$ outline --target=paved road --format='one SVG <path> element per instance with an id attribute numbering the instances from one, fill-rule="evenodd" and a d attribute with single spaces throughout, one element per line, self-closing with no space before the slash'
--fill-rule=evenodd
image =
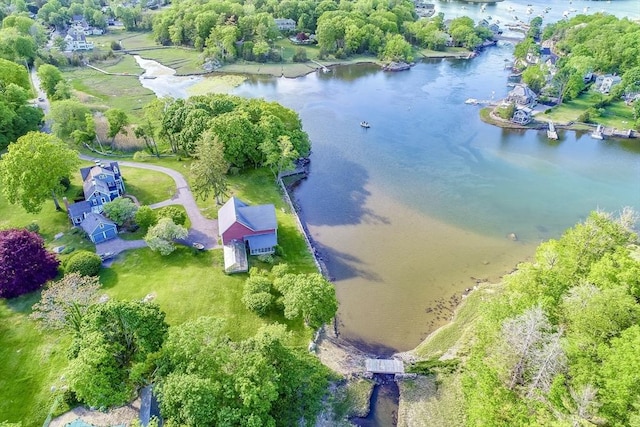
<path id="1" fill-rule="evenodd" d="M 191 244 L 198 242 L 203 244 L 205 249 L 211 249 L 219 247 L 217 240 L 219 234 L 217 221 L 208 219 L 203 216 L 196 203 L 194 196 L 190 190 L 187 182 L 182 174 L 172 169 L 156 165 L 126 161 L 118 161 L 119 165 L 129 167 L 151 170 L 167 174 L 172 177 L 176 185 L 177 191 L 171 199 L 151 205 L 152 209 L 170 205 L 181 205 L 185 207 L 191 223 L 186 243 Z M 90 161 L 99 160 L 109 160 L 84 155 L 80 155 L 81 159 Z"/>

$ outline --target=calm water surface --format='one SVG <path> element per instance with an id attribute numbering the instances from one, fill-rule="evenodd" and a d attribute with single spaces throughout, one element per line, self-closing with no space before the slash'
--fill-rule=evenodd
<path id="1" fill-rule="evenodd" d="M 345 67 L 296 79 L 254 78 L 233 91 L 238 95 L 276 100 L 298 112 L 313 143 L 311 176 L 294 191 L 304 218 L 334 277 L 340 305 L 338 316 L 342 336 L 360 345 L 377 348 L 382 353 L 413 348 L 430 332 L 448 320 L 457 296 L 480 280 L 495 280 L 532 255 L 537 243 L 556 236 L 597 208 L 614 211 L 628 204 L 640 209 L 640 141 L 598 141 L 581 134 L 560 131 L 560 141 L 550 143 L 543 132 L 503 130 L 480 122 L 478 107 L 463 104 L 467 98 L 486 100 L 502 98 L 507 92 L 504 63 L 512 58 L 513 46 L 507 43 L 490 49 L 471 61 L 434 60 L 421 63 L 405 73 L 385 73 L 370 65 Z M 546 23 L 561 18 L 564 11 L 593 12 L 603 9 L 618 16 L 640 18 L 640 1 L 616 0 L 612 2 L 517 0 L 487 5 L 483 13 L 479 5 L 436 1 L 436 12 L 444 12 L 447 18 L 464 15 L 506 22 L 527 21 L 550 5 L 551 11 L 544 15 Z M 141 65 L 159 78 L 142 81 L 160 96 L 166 94 L 183 98 L 194 79 L 180 78 L 143 61 Z M 358 125 L 364 119 L 372 125 L 367 131 Z M 533 6 L 533 14 L 526 14 L 527 3 Z M 516 232 L 516 243 L 506 236 Z"/>
<path id="2" fill-rule="evenodd" d="M 585 217 L 593 209 L 617 210 L 626 205 L 640 207 L 640 142 L 595 141 L 586 135 L 560 131 L 560 141 L 549 143 L 543 131 L 513 132 L 481 123 L 477 107 L 463 104 L 466 98 L 488 99 L 502 97 L 507 93 L 504 59 L 511 58 L 512 46 L 504 45 L 491 49 L 472 61 L 437 60 L 419 64 L 406 73 L 384 73 L 372 66 L 354 66 L 295 79 L 255 79 L 236 89 L 235 94 L 276 100 L 298 111 L 313 143 L 311 175 L 294 192 L 312 236 L 325 255 L 338 292 L 340 331 L 345 338 L 383 350 L 404 350 L 414 347 L 430 332 L 449 318 L 450 299 L 482 279 L 494 280 L 531 255 L 539 241 L 558 236 L 561 231 Z M 360 120 L 370 121 L 371 129 L 360 129 Z M 515 232 L 519 239 L 515 243 L 506 236 Z"/>

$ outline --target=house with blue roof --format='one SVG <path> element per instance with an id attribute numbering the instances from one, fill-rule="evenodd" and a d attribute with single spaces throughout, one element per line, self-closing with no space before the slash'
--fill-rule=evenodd
<path id="1" fill-rule="evenodd" d="M 117 236 L 117 227 L 109 220 L 103 216 L 103 205 L 125 194 L 125 185 L 117 162 L 111 162 L 107 165 L 96 162 L 96 165 L 80 169 L 83 182 L 83 191 L 85 200 L 69 205 L 65 198 L 68 215 L 73 225 L 82 227 L 95 244 L 113 238 Z"/>

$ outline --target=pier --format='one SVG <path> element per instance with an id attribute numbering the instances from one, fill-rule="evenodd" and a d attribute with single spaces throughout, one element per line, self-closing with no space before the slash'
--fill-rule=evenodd
<path id="1" fill-rule="evenodd" d="M 555 127 L 552 121 L 549 121 L 548 123 L 547 138 L 553 140 L 557 140 L 558 138 L 557 131 L 556 133 Z"/>
<path id="2" fill-rule="evenodd" d="M 315 60 L 311 59 L 309 59 L 310 61 L 311 62 L 319 66 L 325 73 L 329 71 L 330 71 L 329 68 L 320 63 Z"/>

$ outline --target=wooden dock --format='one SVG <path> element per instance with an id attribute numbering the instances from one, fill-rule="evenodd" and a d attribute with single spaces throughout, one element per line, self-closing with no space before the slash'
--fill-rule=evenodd
<path id="1" fill-rule="evenodd" d="M 326 73 L 326 72 L 330 71 L 329 68 L 328 68 L 322 64 L 312 59 L 309 60 L 320 67 L 321 67 L 322 71 Z"/>

